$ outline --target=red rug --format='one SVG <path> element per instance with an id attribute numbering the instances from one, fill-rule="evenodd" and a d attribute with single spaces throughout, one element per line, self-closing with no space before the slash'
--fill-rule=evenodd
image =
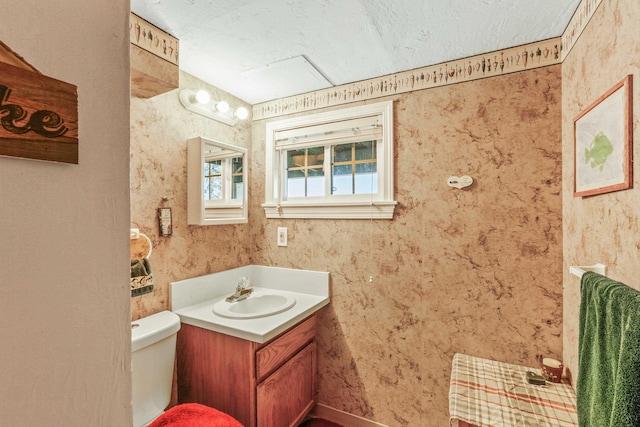
<path id="1" fill-rule="evenodd" d="M 302 423 L 299 427 L 343 427 L 342 425 L 331 422 L 323 419 L 317 418 L 312 418 Z"/>
<path id="2" fill-rule="evenodd" d="M 187 403 L 173 407 L 164 413 L 149 425 L 149 427 L 243 427 L 240 423 L 229 415 L 207 406 L 193 403 Z"/>

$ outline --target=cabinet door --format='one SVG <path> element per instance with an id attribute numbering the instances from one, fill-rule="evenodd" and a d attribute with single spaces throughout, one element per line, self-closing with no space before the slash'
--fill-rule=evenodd
<path id="1" fill-rule="evenodd" d="M 177 356 L 178 396 L 179 403 L 190 403 L 195 402 L 215 408 L 236 418 L 246 427 L 255 427 L 255 381 L 253 377 L 255 372 L 253 343 L 242 339 L 204 329 L 190 325 L 183 324 L 178 334 Z"/>
<path id="2" fill-rule="evenodd" d="M 307 344 L 315 339 L 317 319 L 314 315 L 295 326 L 277 338 L 271 341 L 259 349 L 256 354 L 257 381 L 260 382 L 269 375 L 284 362 L 289 359 Z"/>
<path id="3" fill-rule="evenodd" d="M 312 408 L 315 402 L 316 353 L 315 342 L 313 341 L 257 386 L 257 427 L 284 427 L 297 426 Z"/>

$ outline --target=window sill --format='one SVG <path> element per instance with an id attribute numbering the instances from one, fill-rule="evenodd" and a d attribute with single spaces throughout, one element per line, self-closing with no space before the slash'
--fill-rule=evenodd
<path id="1" fill-rule="evenodd" d="M 265 209 L 266 218 L 317 219 L 392 219 L 397 201 L 386 201 L 382 202 L 376 202 L 344 203 L 340 204 L 336 203 L 299 203 L 293 204 L 284 202 L 280 204 L 266 203 L 261 206 Z"/>

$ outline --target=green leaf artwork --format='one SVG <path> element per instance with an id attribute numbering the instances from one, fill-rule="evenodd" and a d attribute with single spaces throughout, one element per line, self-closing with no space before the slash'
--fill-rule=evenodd
<path id="1" fill-rule="evenodd" d="M 585 163 L 590 163 L 591 169 L 599 167 L 601 173 L 603 171 L 605 163 L 608 158 L 614 150 L 612 143 L 606 135 L 601 130 L 594 138 L 589 148 L 585 148 Z"/>
<path id="2" fill-rule="evenodd" d="M 632 142 L 633 116 L 632 112 L 631 93 L 632 76 L 628 75 L 576 116 L 574 120 L 574 197 L 583 197 L 631 188 L 633 183 L 632 174 Z"/>

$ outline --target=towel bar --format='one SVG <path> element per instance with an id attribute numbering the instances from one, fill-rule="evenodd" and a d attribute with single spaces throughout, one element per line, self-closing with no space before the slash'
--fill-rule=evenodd
<path id="1" fill-rule="evenodd" d="M 135 258 L 144 257 L 148 259 L 152 252 L 152 243 L 149 237 L 145 234 L 140 232 L 138 228 L 132 228 L 130 229 L 131 251 L 131 258 Z M 137 239 L 143 238 L 142 243 L 137 243 Z M 146 253 L 146 256 L 143 254 Z"/>
<path id="2" fill-rule="evenodd" d="M 606 265 L 599 263 L 589 266 L 570 266 L 569 270 L 571 274 L 579 278 L 581 278 L 583 274 L 587 271 L 591 271 L 597 273 L 601 275 L 606 275 Z"/>

